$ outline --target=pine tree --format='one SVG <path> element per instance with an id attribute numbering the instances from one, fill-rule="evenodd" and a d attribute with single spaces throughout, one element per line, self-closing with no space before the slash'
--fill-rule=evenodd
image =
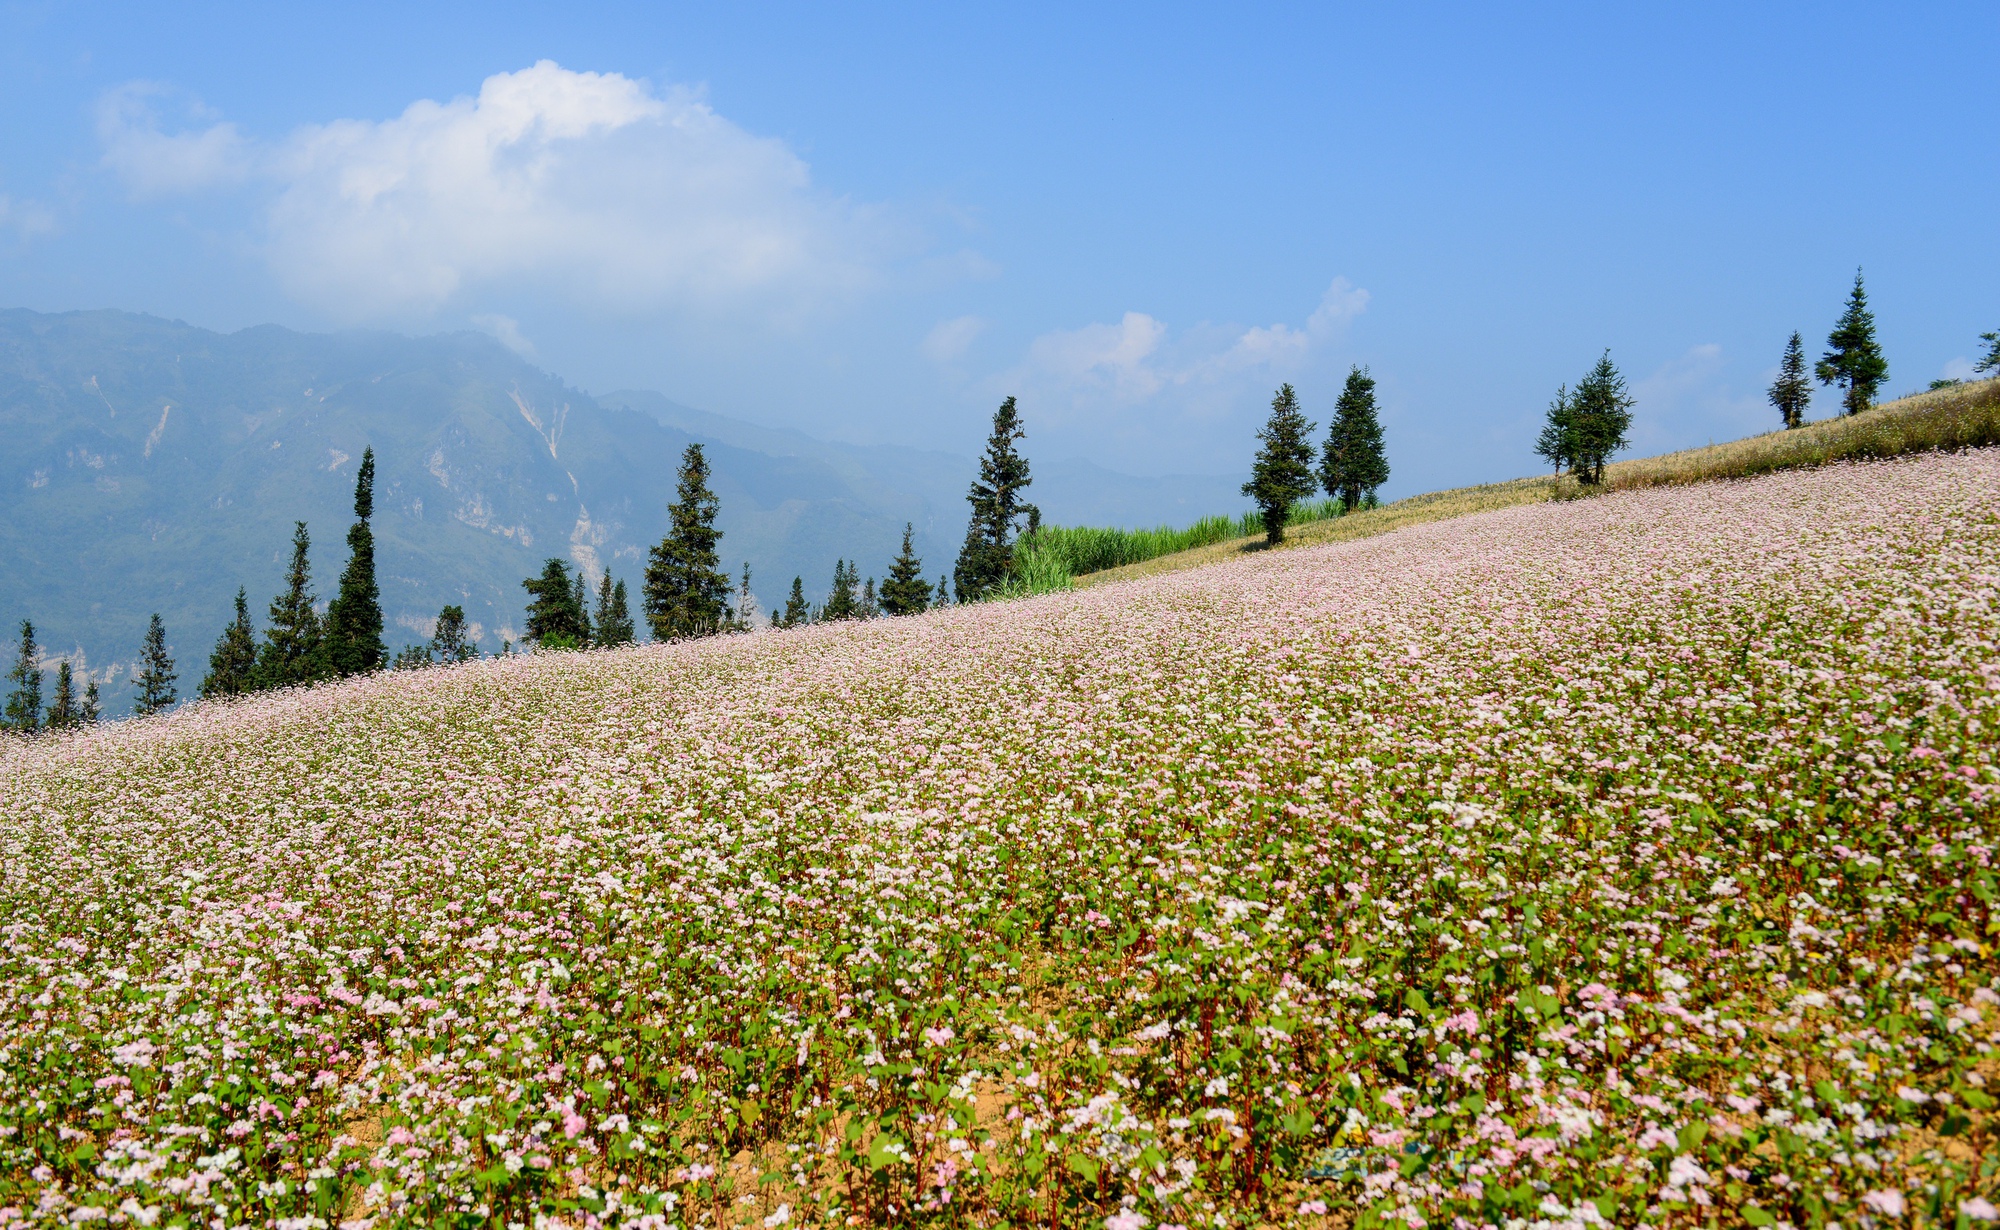
<path id="1" fill-rule="evenodd" d="M 923 579 L 921 560 L 915 555 L 913 547 L 913 525 L 906 522 L 900 553 L 892 563 L 887 576 L 880 589 L 880 606 L 887 615 L 898 616 L 920 613 L 930 607 L 931 585 Z"/>
<path id="2" fill-rule="evenodd" d="M 1352 367 L 1337 405 L 1322 456 L 1320 478 L 1327 495 L 1341 499 L 1343 511 L 1351 512 L 1387 480 L 1390 472 L 1384 449 L 1383 431 L 1379 422 L 1374 390 L 1376 383 L 1362 367 Z"/>
<path id="3" fill-rule="evenodd" d="M 1795 331 L 1791 336 L 1781 359 L 1780 373 L 1767 394 L 1769 402 L 1779 411 L 1784 427 L 1788 429 L 1801 427 L 1811 394 L 1800 333 Z"/>
<path id="4" fill-rule="evenodd" d="M 68 660 L 59 662 L 55 692 L 44 721 L 46 729 L 68 729 L 79 725 L 79 699 L 75 690 L 72 667 Z"/>
<path id="5" fill-rule="evenodd" d="M 1980 334 L 1980 340 L 1988 344 L 1987 352 L 1975 366 L 1973 370 L 1977 373 L 1995 372 L 2000 374 L 2000 331 Z"/>
<path id="6" fill-rule="evenodd" d="M 1633 400 L 1627 394 L 1623 378 L 1608 358 L 1608 349 L 1568 397 L 1569 451 L 1572 471 L 1582 483 L 1594 486 L 1602 485 L 1606 463 L 1611 455 L 1627 446 Z"/>
<path id="7" fill-rule="evenodd" d="M 859 605 L 855 573 L 844 560 L 837 560 L 833 579 L 826 602 L 820 607 L 816 617 L 817 622 L 830 622 L 857 618 Z"/>
<path id="8" fill-rule="evenodd" d="M 589 596 L 586 578 L 583 571 L 580 567 L 574 576 L 572 598 L 572 602 L 580 630 L 579 647 L 589 647 L 596 644 L 595 634 L 589 614 Z"/>
<path id="9" fill-rule="evenodd" d="M 1858 269 L 1846 309 L 1828 339 L 1829 350 L 1815 366 L 1815 372 L 1822 385 L 1844 385 L 1843 406 L 1847 415 L 1858 414 L 1873 404 L 1875 394 L 1887 377 L 1888 367 L 1875 336 L 1873 315 L 1868 309 L 1861 271 Z"/>
<path id="10" fill-rule="evenodd" d="M 651 550 L 644 586 L 645 614 L 655 639 L 663 640 L 714 635 L 728 627 L 734 617 L 729 605 L 730 580 L 719 568 L 717 546 L 722 533 L 714 528 L 719 505 L 707 482 L 710 472 L 701 444 L 688 444 L 678 475 L 677 500 L 669 509 L 670 527 L 664 539 Z"/>
<path id="11" fill-rule="evenodd" d="M 873 576 L 865 580 L 857 607 L 857 619 L 878 619 L 882 613 Z"/>
<path id="12" fill-rule="evenodd" d="M 364 452 L 357 478 L 354 503 L 356 521 L 346 537 L 351 555 L 325 619 L 325 654 L 333 675 L 344 677 L 380 670 L 387 658 L 374 558 L 374 542 L 370 525 L 375 464 L 371 447 Z"/>
<path id="13" fill-rule="evenodd" d="M 759 607 L 751 587 L 751 565 L 745 560 L 736 596 L 736 616 L 734 625 L 737 630 L 743 632 L 757 632 L 756 623 Z"/>
<path id="14" fill-rule="evenodd" d="M 1271 415 L 1257 436 L 1263 443 L 1254 461 L 1252 477 L 1241 490 L 1256 502 L 1263 517 L 1267 545 L 1280 544 L 1292 505 L 1314 491 L 1313 450 L 1309 437 L 1315 426 L 1301 414 L 1292 385 L 1284 384 L 1273 398 Z"/>
<path id="15" fill-rule="evenodd" d="M 580 590 L 572 584 L 567 561 L 558 556 L 545 560 L 544 572 L 537 578 L 524 579 L 521 583 L 531 596 L 526 615 L 525 640 L 534 642 L 544 649 L 578 649 L 586 646 L 588 634 L 578 597 Z"/>
<path id="16" fill-rule="evenodd" d="M 218 641 L 211 655 L 208 673 L 200 684 L 199 695 L 204 699 L 242 695 L 254 690 L 257 653 L 254 628 L 247 609 L 247 591 L 241 587 L 235 601 L 235 616 Z"/>
<path id="17" fill-rule="evenodd" d="M 435 664 L 435 659 L 428 644 L 408 644 L 396 653 L 389 665 L 389 670 L 398 672 L 421 669 Z"/>
<path id="18" fill-rule="evenodd" d="M 607 570 L 600 581 L 597 597 L 594 635 L 598 644 L 605 646 L 616 646 L 634 643 L 635 631 L 627 602 L 625 583 L 621 580 L 614 583 Z"/>
<path id="19" fill-rule="evenodd" d="M 459 605 L 447 605 L 442 608 L 434 628 L 433 636 L 428 647 L 427 658 L 440 664 L 448 665 L 473 659 L 478 656 L 478 648 L 469 638 L 464 611 Z"/>
<path id="20" fill-rule="evenodd" d="M 99 684 L 95 679 L 89 679 L 84 690 L 83 698 L 78 709 L 77 725 L 94 725 L 100 718 Z"/>
<path id="21" fill-rule="evenodd" d="M 801 577 L 796 576 L 783 609 L 776 622 L 777 626 L 784 628 L 794 628 L 813 621 L 813 612 L 804 595 Z"/>
<path id="22" fill-rule="evenodd" d="M 40 728 L 42 721 L 42 675 L 41 654 L 32 622 L 24 620 L 20 626 L 20 639 L 16 662 L 7 677 L 12 686 L 7 699 L 4 712 L 6 728 L 23 733 L 31 733 Z"/>
<path id="23" fill-rule="evenodd" d="M 971 511 L 967 534 L 953 574 L 959 602 L 980 601 L 999 589 L 1014 571 L 1013 544 L 1018 519 L 1026 518 L 1031 528 L 1039 524 L 1039 510 L 1022 500 L 1022 493 L 1032 482 L 1027 461 L 1014 446 L 1026 434 L 1017 414 L 1016 399 L 1010 395 L 996 412 L 978 477 L 967 493 Z"/>
<path id="24" fill-rule="evenodd" d="M 295 522 L 294 549 L 285 591 L 271 601 L 270 624 L 259 652 L 254 680 L 257 688 L 276 688 L 315 682 L 326 676 L 325 656 L 322 650 L 322 624 L 314 605 L 308 555 L 310 543 L 305 521 Z"/>
<path id="25" fill-rule="evenodd" d="M 147 716 L 161 712 L 173 706 L 178 699 L 174 684 L 177 678 L 174 661 L 168 656 L 163 623 L 158 613 L 154 613 L 151 617 L 134 683 L 139 693 L 134 705 L 135 716 Z"/>
<path id="26" fill-rule="evenodd" d="M 1573 464 L 1575 454 L 1573 417 L 1568 386 L 1563 384 L 1548 409 L 1545 423 L 1538 437 L 1535 451 L 1538 455 L 1552 464 L 1555 473 L 1559 475 L 1565 467 Z"/>

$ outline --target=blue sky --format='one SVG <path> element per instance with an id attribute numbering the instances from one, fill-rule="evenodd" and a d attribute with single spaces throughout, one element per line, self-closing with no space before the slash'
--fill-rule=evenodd
<path id="1" fill-rule="evenodd" d="M 1350 364 L 1367 364 L 1380 383 L 1397 495 L 1534 471 L 1530 441 L 1546 400 L 1608 347 L 1639 395 L 1635 444 L 1644 453 L 1774 426 L 1761 393 L 1793 328 L 1818 349 L 1863 265 L 1898 392 L 1968 368 L 1978 333 L 2000 327 L 1999 161 L 1990 84 L 2000 13 L 1994 5 L 1756 6 L 1264 6 L 274 5 L 0 3 L 0 304 L 48 310 L 121 306 L 228 330 L 271 320 L 299 328 L 485 329 L 588 390 L 646 386 L 707 410 L 857 441 L 895 440 L 972 453 L 1001 394 L 1021 395 L 1032 456 L 1079 456 L 1134 473 L 1241 471 L 1276 383 L 1289 379 L 1322 424 Z"/>

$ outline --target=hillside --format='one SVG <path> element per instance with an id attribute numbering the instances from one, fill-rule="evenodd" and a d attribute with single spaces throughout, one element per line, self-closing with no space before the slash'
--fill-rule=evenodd
<path id="1" fill-rule="evenodd" d="M 892 621 L 388 675 L 0 748 L 0 1203 L 42 1221 L 208 1222 L 517 1225 L 1202 1225 L 1880 1225 L 1991 1212 L 2000 1011 L 1993 956 L 2000 656 L 2000 456 L 1989 449 L 1524 505 L 1115 585 Z"/>
<path id="2" fill-rule="evenodd" d="M 391 647 L 424 637 L 442 604 L 463 604 L 489 653 L 518 627 L 525 595 L 518 584 L 552 554 L 635 579 L 664 529 L 680 454 L 689 442 L 705 443 L 721 502 L 722 554 L 732 573 L 748 559 L 767 610 L 799 574 L 820 594 L 838 557 L 859 558 L 865 574 L 884 571 L 909 520 L 932 576 L 948 568 L 962 540 L 970 459 L 906 449 L 833 444 L 681 407 L 658 394 L 626 391 L 597 399 L 530 365 L 485 335 L 303 334 L 268 326 L 226 335 L 135 314 L 0 312 L 0 429 L 11 445 L 0 465 L 0 622 L 36 621 L 46 647 L 109 681 L 114 712 L 150 611 L 162 612 L 189 691 L 243 584 L 259 617 L 281 584 L 293 520 L 310 521 L 321 596 L 329 596 L 344 558 L 355 468 L 366 445 L 378 453 L 378 559 Z M 1121 523 L 1187 516 L 1235 501 L 1234 482 L 1214 477 L 1135 478 L 1076 463 L 1039 465 L 1034 495 L 1055 514 Z"/>

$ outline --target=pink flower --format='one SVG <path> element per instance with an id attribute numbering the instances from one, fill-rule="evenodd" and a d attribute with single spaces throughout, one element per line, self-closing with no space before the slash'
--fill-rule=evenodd
<path id="1" fill-rule="evenodd" d="M 1905 1210 L 1905 1200 L 1899 1189 L 1883 1189 L 1865 1193 L 1862 1198 L 1862 1204 L 1887 1217 L 1901 1217 Z"/>

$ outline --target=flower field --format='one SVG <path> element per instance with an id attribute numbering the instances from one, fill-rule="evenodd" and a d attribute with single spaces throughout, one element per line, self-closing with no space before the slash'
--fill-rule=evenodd
<path id="1" fill-rule="evenodd" d="M 1978 1225 L 2000 1200 L 1994 852 L 2000 848 L 2000 455 L 1985 450 L 1539 504 L 1137 582 L 917 617 L 673 646 L 481 662 L 200 709 L 0 751 L 0 1225 L 1056 1225 L 1124 1230 L 1221 1225 Z"/>

